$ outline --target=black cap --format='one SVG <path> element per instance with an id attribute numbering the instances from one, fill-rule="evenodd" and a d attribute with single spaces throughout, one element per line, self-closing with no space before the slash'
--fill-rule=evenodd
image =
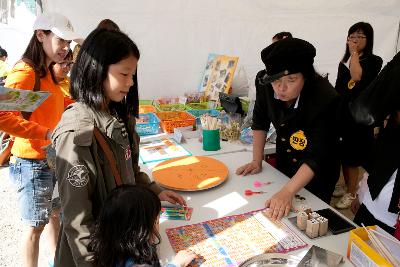
<path id="1" fill-rule="evenodd" d="M 269 83 L 286 75 L 300 72 L 309 68 L 313 65 L 315 54 L 316 56 L 316 51 L 313 45 L 304 40 L 296 38 L 285 38 L 270 45 L 261 51 L 261 58 L 266 67 L 266 75 L 261 79 L 263 79 L 262 83 Z"/>

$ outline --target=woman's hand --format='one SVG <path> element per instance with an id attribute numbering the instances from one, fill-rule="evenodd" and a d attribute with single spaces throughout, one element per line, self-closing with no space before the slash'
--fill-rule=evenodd
<path id="1" fill-rule="evenodd" d="M 178 266 L 185 267 L 189 265 L 194 259 L 198 257 L 198 255 L 194 252 L 190 250 L 182 250 L 178 252 L 174 259 L 174 263 L 178 264 Z"/>
<path id="2" fill-rule="evenodd" d="M 258 162 L 253 160 L 253 161 L 242 166 L 237 169 L 236 172 L 237 175 L 244 175 L 244 176 L 248 174 L 256 174 L 262 171 L 262 162 Z"/>
<path id="3" fill-rule="evenodd" d="M 350 55 L 353 56 L 354 54 L 358 54 L 358 46 L 356 42 L 349 40 L 347 42 L 349 49 Z"/>
<path id="4" fill-rule="evenodd" d="M 167 201 L 171 203 L 172 204 L 178 204 L 184 206 L 186 206 L 186 202 L 183 197 L 179 194 L 172 191 L 167 190 L 163 190 L 158 196 L 161 201 Z"/>
<path id="5" fill-rule="evenodd" d="M 273 220 L 279 220 L 283 217 L 288 215 L 290 211 L 294 195 L 284 188 L 283 187 L 280 191 L 275 194 L 269 199 L 266 201 L 265 206 L 270 209 L 267 212 L 267 216 Z"/>

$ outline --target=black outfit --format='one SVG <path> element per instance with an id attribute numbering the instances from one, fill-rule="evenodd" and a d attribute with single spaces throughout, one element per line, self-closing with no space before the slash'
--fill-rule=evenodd
<path id="1" fill-rule="evenodd" d="M 329 204 L 329 202 L 339 175 L 339 164 L 337 157 L 336 149 L 338 144 L 338 138 L 335 125 L 336 112 L 339 98 L 336 92 L 327 80 L 319 76 L 314 80 L 306 81 L 300 95 L 299 103 L 297 108 L 292 107 L 286 108 L 284 102 L 275 98 L 271 84 L 263 84 L 262 79 L 265 75 L 265 69 L 257 74 L 256 83 L 256 87 L 257 93 L 253 116 L 253 122 L 252 129 L 268 131 L 271 121 L 276 129 L 277 137 L 276 149 L 277 157 L 277 169 L 289 177 L 292 177 L 298 170 L 303 163 L 307 164 L 314 172 L 315 176 L 305 188 Z M 302 130 L 307 142 L 303 149 L 297 149 L 290 144 L 291 135 Z"/>
<path id="2" fill-rule="evenodd" d="M 367 226 L 376 225 L 383 229 L 388 233 L 394 236 L 395 228 L 390 226 L 375 218 L 373 214 L 372 215 L 364 204 L 362 204 L 359 209 L 358 209 L 353 221 L 358 225 L 361 226 L 362 223 Z"/>
<path id="3" fill-rule="evenodd" d="M 348 88 L 348 84 L 351 79 L 350 71 L 345 64 L 339 62 L 338 73 L 335 88 L 338 93 L 343 98 L 339 109 L 340 123 L 340 134 L 341 138 L 340 151 L 341 158 L 343 165 L 350 166 L 362 166 L 367 159 L 365 157 L 372 148 L 374 141 L 374 137 L 373 126 L 367 126 L 356 123 L 352 117 L 349 110 L 349 102 L 353 101 L 361 92 L 367 88 L 369 84 L 373 81 L 378 74 L 382 66 L 382 60 L 379 56 L 373 55 L 363 56 L 360 57 L 360 63 L 362 70 L 362 76 L 360 81 L 356 82 L 355 86 L 351 89 Z"/>
<path id="4" fill-rule="evenodd" d="M 366 170 L 370 174 L 367 181 L 372 200 L 376 199 L 385 185 L 386 185 L 396 169 L 398 170 L 396 176 L 392 195 L 388 210 L 390 212 L 395 213 L 399 212 L 398 204 L 400 199 L 400 144 L 399 140 L 400 134 L 400 124 L 394 122 L 393 116 L 388 121 L 386 128 L 382 129 L 377 141 L 374 151 L 371 154 L 371 159 L 366 166 Z M 364 205 L 365 210 L 361 209 L 357 212 L 354 220 L 357 224 L 366 223 L 370 221 L 376 220 L 375 222 L 379 225 L 384 224 L 379 219 L 374 217 Z M 394 228 L 390 226 L 393 235 Z"/>

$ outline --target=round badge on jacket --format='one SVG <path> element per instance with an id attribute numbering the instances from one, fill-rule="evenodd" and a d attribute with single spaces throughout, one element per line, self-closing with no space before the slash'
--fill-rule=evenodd
<path id="1" fill-rule="evenodd" d="M 307 144 L 307 139 L 303 131 L 301 130 L 299 130 L 291 135 L 290 138 L 290 145 L 296 150 L 303 150 L 306 148 Z"/>

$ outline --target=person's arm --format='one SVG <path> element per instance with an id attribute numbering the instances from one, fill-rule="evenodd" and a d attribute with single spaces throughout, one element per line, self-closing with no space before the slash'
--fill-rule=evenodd
<path id="1" fill-rule="evenodd" d="M 0 111 L 0 130 L 6 132 L 11 135 L 17 137 L 29 139 L 33 139 L 46 140 L 50 129 L 39 124 L 35 122 L 26 120 L 21 117 L 19 112 L 14 112 Z M 35 73 L 33 69 L 28 65 L 24 63 L 17 64 L 9 75 L 6 81 L 5 87 L 12 88 L 22 89 L 27 90 L 33 90 L 35 82 Z"/>
<path id="2" fill-rule="evenodd" d="M 287 216 L 291 210 L 292 200 L 296 193 L 306 186 L 311 180 L 314 176 L 313 170 L 304 162 L 300 167 L 296 173 L 280 191 L 275 194 L 269 199 L 266 202 L 266 207 L 270 209 L 267 211 L 268 216 L 274 220 L 280 220 L 283 216 Z"/>
<path id="3" fill-rule="evenodd" d="M 133 135 L 134 141 L 132 145 L 132 162 L 134 173 L 136 183 L 148 186 L 155 194 L 159 195 L 162 191 L 161 187 L 156 183 L 150 179 L 148 175 L 140 170 L 139 161 L 139 148 L 140 138 L 138 134 L 134 131 L 130 133 Z M 134 123 L 136 122 L 131 122 Z"/>
<path id="4" fill-rule="evenodd" d="M 13 136 L 23 138 L 29 139 L 48 140 L 50 129 L 32 121 L 28 121 L 24 119 L 20 116 L 18 112 L 12 112 L 0 111 L 0 131 L 3 131 Z"/>
<path id="5" fill-rule="evenodd" d="M 89 146 L 77 146 L 74 142 L 75 132 L 66 132 L 58 135 L 53 141 L 56 151 L 56 174 L 59 184 L 59 193 L 61 200 L 61 206 L 63 227 L 72 256 L 74 261 L 77 266 L 92 266 L 91 260 L 92 254 L 87 248 L 90 240 L 91 228 L 94 222 L 92 211 L 92 196 L 95 189 L 97 173 L 93 158 Z"/>
<path id="6" fill-rule="evenodd" d="M 267 113 L 267 99 L 267 90 L 269 90 L 268 86 L 260 84 L 258 80 L 266 73 L 264 69 L 257 74 L 255 83 L 256 89 L 256 99 L 254 107 L 252 122 L 253 140 L 253 158 L 252 162 L 246 164 L 240 167 L 236 170 L 236 174 L 239 175 L 255 174 L 261 172 L 262 168 L 262 163 L 264 156 L 264 149 L 266 141 L 266 137 L 270 126 L 270 120 Z"/>
<path id="7" fill-rule="evenodd" d="M 363 70 L 360 64 L 359 58 L 359 54 L 357 52 L 353 52 L 351 53 L 350 62 L 350 71 L 351 79 L 356 82 L 360 81 L 362 77 L 362 74 Z"/>
<path id="8" fill-rule="evenodd" d="M 359 58 L 359 54 L 357 50 L 357 44 L 354 42 L 350 40 L 347 41 L 350 55 L 350 60 L 349 64 L 351 79 L 356 82 L 360 81 L 362 76 L 362 72 L 363 70 L 360 64 Z"/>
<path id="9" fill-rule="evenodd" d="M 264 155 L 264 149 L 266 141 L 266 132 L 262 130 L 253 130 L 253 158 L 252 162 L 246 164 L 240 167 L 236 170 L 236 174 L 241 175 L 254 174 L 259 173 L 262 169 L 262 163 Z"/>

